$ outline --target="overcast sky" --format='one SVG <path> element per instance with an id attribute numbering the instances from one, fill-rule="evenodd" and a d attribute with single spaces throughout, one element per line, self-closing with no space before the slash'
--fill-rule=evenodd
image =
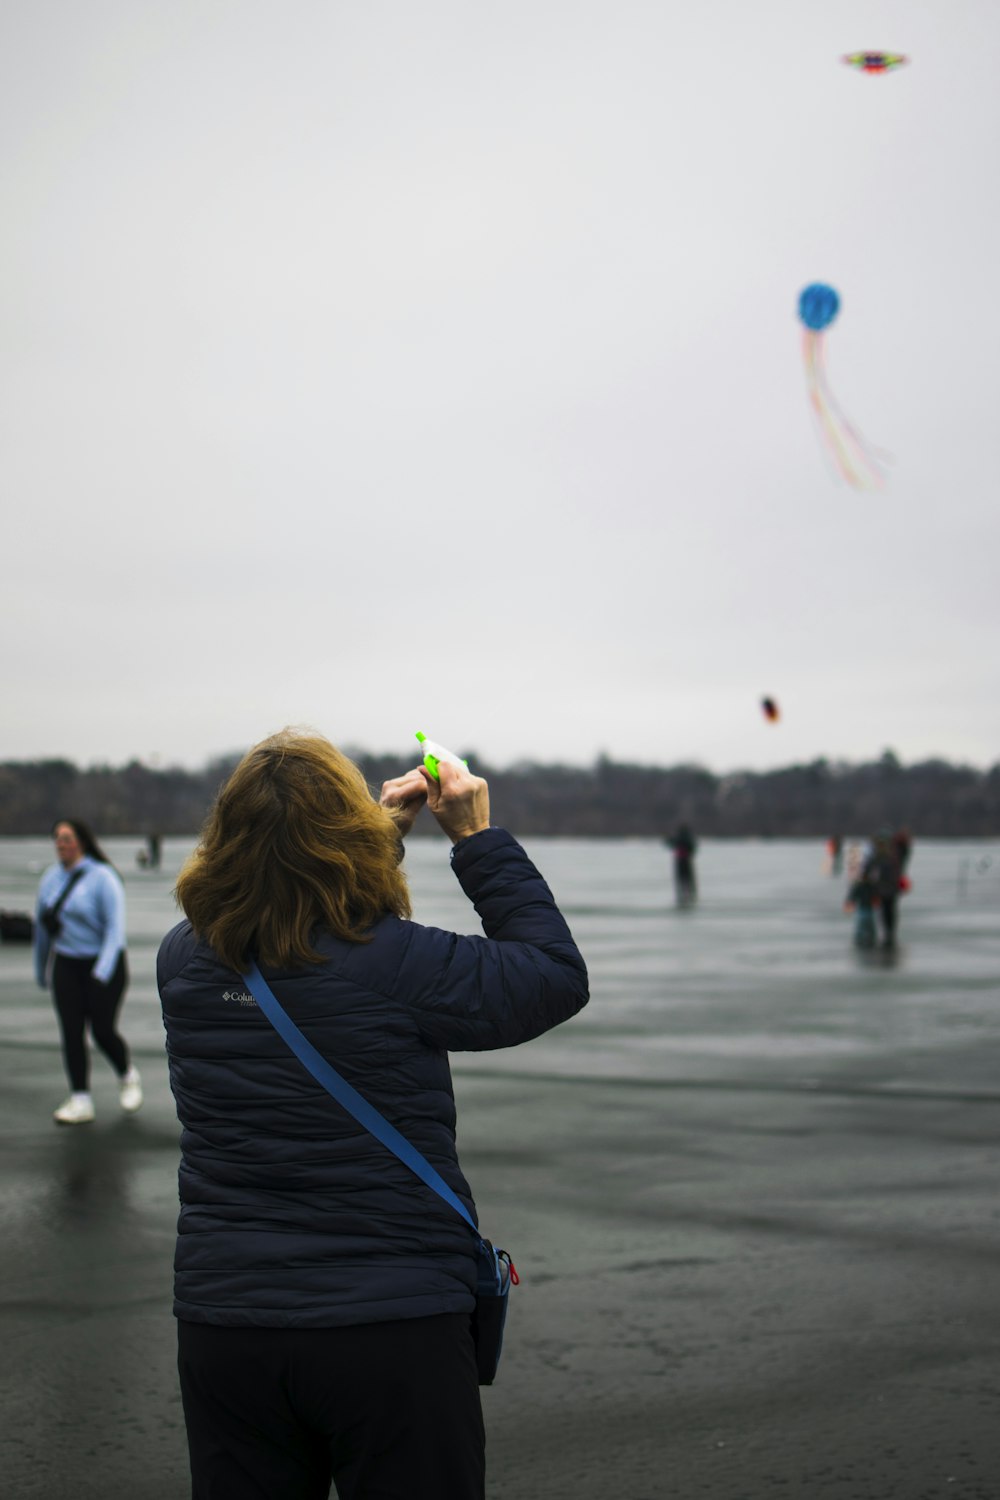
<path id="1" fill-rule="evenodd" d="M 0 19 L 0 116 L 2 120 L 3 650 L 1 757 L 197 764 L 291 723 L 310 723 L 340 743 L 413 755 L 415 729 L 502 765 L 526 757 L 587 763 L 596 755 L 732 769 L 827 757 L 999 761 L 998 584 L 1000 9 L 992 0 L 881 3 L 719 0 L 343 0 L 8 0 Z M 884 493 L 853 492 L 832 475 L 806 403 L 796 302 L 801 287 L 818 279 L 838 287 L 843 309 L 826 342 L 830 384 L 846 412 L 894 460 Z M 839 57 L 866 47 L 905 52 L 911 65 L 881 78 L 853 73 Z M 781 703 L 783 722 L 770 727 L 758 709 L 764 693 Z"/>

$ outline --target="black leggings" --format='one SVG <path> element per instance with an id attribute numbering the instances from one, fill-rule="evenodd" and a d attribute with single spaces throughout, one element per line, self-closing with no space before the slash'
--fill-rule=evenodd
<path id="1" fill-rule="evenodd" d="M 485 1438 L 469 1314 L 449 1314 L 382 1323 L 331 1328 L 228 1327 L 179 1322 L 179 1373 L 192 1470 L 192 1500 L 326 1500 L 332 1481 L 341 1500 L 483 1500 L 485 1489 Z"/>
<path id="2" fill-rule="evenodd" d="M 108 984 L 101 984 L 91 974 L 96 958 L 75 958 L 55 954 L 52 979 L 53 996 L 61 1030 L 64 1062 L 71 1089 L 75 1092 L 87 1092 L 89 1080 L 89 1057 L 85 1039 L 86 1026 L 89 1021 L 94 1042 L 109 1060 L 119 1077 L 123 1077 L 129 1068 L 129 1054 L 126 1044 L 115 1028 L 128 979 L 127 965 L 124 951 Z"/>

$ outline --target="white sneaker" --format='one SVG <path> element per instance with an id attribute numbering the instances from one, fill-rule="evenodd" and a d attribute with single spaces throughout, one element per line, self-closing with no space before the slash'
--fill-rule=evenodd
<path id="1" fill-rule="evenodd" d="M 120 1092 L 120 1102 L 122 1110 L 129 1113 L 137 1112 L 143 1103 L 143 1094 L 139 1071 L 132 1065 L 121 1081 Z"/>
<path id="2" fill-rule="evenodd" d="M 54 1113 L 53 1118 L 56 1123 L 62 1125 L 70 1125 L 88 1123 L 95 1119 L 95 1109 L 89 1094 L 72 1094 Z"/>

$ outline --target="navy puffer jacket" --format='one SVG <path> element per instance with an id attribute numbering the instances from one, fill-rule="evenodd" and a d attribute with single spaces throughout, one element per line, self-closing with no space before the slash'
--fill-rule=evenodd
<path id="1" fill-rule="evenodd" d="M 175 1271 L 175 1314 L 186 1321 L 239 1326 L 328 1327 L 472 1310 L 476 1244 L 467 1225 L 327 1094 L 281 1040 L 240 981 L 182 921 L 161 944 L 157 966 L 171 1081 L 181 1125 L 180 1216 Z M 456 1157 L 455 1108 L 447 1051 L 507 1048 L 541 1034 L 578 1012 L 588 999 L 586 967 L 545 882 L 511 834 L 492 828 L 454 846 L 453 867 L 483 922 L 486 938 L 461 936 L 387 916 L 375 926 L 370 943 L 351 943 L 323 933 L 314 939 L 326 962 L 294 971 L 264 971 L 281 1004 L 321 1054 L 423 1153 L 475 1216 L 474 1203 Z"/>

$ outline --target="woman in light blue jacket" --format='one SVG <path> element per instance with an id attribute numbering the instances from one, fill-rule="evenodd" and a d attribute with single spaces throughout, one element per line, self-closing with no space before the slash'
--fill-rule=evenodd
<path id="1" fill-rule="evenodd" d="M 57 862 L 46 871 L 40 883 L 35 924 L 35 974 L 41 988 L 51 988 L 60 1025 L 65 1065 L 72 1093 L 53 1115 L 56 1123 L 64 1126 L 92 1122 L 96 1114 L 89 1088 L 89 1056 L 85 1038 L 88 1024 L 94 1041 L 111 1063 L 119 1079 L 121 1108 L 130 1113 L 139 1109 L 143 1100 L 139 1072 L 131 1065 L 127 1046 L 116 1027 L 127 983 L 124 889 L 121 881 L 86 824 L 70 819 L 57 821 L 53 830 Z"/>

